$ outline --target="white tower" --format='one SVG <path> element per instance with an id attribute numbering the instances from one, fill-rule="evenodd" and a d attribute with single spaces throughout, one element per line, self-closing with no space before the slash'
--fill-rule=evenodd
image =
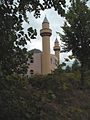
<path id="1" fill-rule="evenodd" d="M 43 22 L 42 25 L 42 29 L 40 30 L 40 34 L 42 37 L 42 74 L 47 74 L 51 73 L 50 66 L 50 36 L 52 35 L 52 31 L 49 27 L 49 23 L 46 17 L 45 17 Z"/>
<path id="2" fill-rule="evenodd" d="M 54 44 L 54 48 L 53 48 L 55 52 L 55 54 L 58 59 L 58 66 L 60 63 L 60 48 L 59 43 L 57 39 L 57 37 Z"/>

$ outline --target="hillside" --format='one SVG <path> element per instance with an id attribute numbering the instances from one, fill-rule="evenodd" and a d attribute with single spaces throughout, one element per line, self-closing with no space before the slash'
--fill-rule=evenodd
<path id="1" fill-rule="evenodd" d="M 46 76 L 34 76 L 31 78 L 30 79 L 30 83 L 34 89 L 36 89 L 39 93 L 41 97 L 42 108 L 41 109 L 41 118 L 45 120 L 52 120 L 50 119 L 59 120 L 89 120 L 90 118 L 90 114 L 89 116 L 90 110 L 90 75 L 90 71 L 89 71 L 87 72 L 86 73 L 86 79 L 85 83 L 83 87 L 80 86 L 80 82 L 79 80 L 80 76 L 79 73 L 63 73 L 60 75 L 56 75 L 54 74 Z"/>
<path id="2" fill-rule="evenodd" d="M 85 74 L 85 79 L 84 86 L 81 86 L 80 83 L 80 73 L 78 72 L 71 72 L 67 73 L 63 72 L 58 74 L 44 75 L 46 76 L 40 75 L 36 75 L 29 78 L 16 74 L 6 76 L 0 79 L 0 120 L 5 120 L 7 117 L 7 120 L 53 120 L 51 119 L 58 120 L 90 120 L 90 75 L 90 71 L 87 71 Z"/>

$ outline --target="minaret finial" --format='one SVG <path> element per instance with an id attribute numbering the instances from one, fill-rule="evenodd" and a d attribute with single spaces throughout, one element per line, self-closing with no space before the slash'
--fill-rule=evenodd
<path id="1" fill-rule="evenodd" d="M 55 42 L 58 42 L 57 36 Z"/>
<path id="2" fill-rule="evenodd" d="M 43 23 L 49 23 L 47 18 L 45 13 L 45 19 L 44 17 Z"/>

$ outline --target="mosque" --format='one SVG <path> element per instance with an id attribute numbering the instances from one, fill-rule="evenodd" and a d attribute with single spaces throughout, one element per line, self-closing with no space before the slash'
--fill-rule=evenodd
<path id="1" fill-rule="evenodd" d="M 60 54 L 60 48 L 58 40 L 56 38 L 53 49 L 55 52 L 55 56 L 54 54 L 50 54 L 50 36 L 52 35 L 52 31 L 49 27 L 49 23 L 46 16 L 45 16 L 44 20 L 42 24 L 42 29 L 40 30 L 40 34 L 42 38 L 42 51 L 38 50 L 39 49 L 34 49 L 29 52 L 32 52 L 33 54 L 31 58 L 28 58 L 28 62 L 29 66 L 28 70 L 27 75 L 30 76 L 34 74 L 41 74 L 43 75 L 52 73 L 57 67 L 60 63 L 59 64 L 60 60 L 59 56 Z"/>

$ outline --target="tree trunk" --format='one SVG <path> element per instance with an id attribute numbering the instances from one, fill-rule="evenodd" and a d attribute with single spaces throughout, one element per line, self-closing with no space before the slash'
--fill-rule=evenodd
<path id="1" fill-rule="evenodd" d="M 81 76 L 80 80 L 82 87 L 84 84 L 84 62 L 82 60 L 81 65 Z"/>

